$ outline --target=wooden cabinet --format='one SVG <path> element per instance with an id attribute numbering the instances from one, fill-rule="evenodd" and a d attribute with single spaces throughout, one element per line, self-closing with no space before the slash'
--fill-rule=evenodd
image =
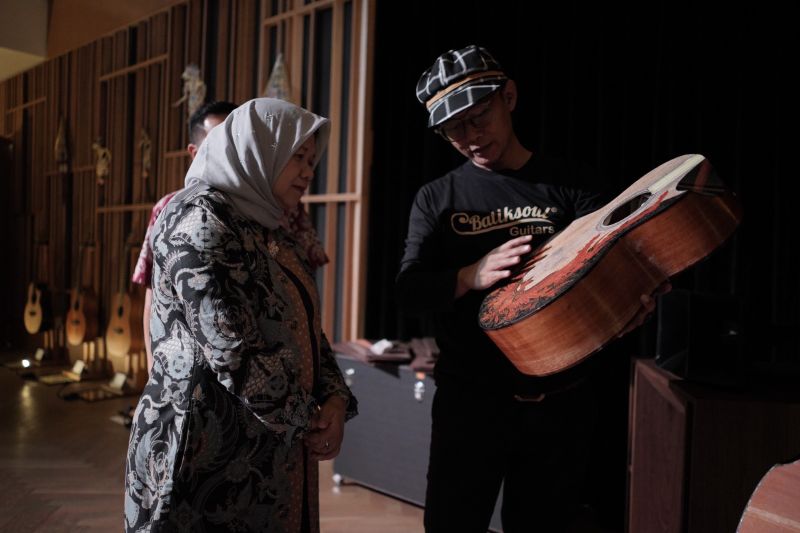
<path id="1" fill-rule="evenodd" d="M 792 391 L 781 394 L 775 390 L 764 393 L 728 391 L 710 386 L 687 382 L 655 366 L 651 360 L 637 360 L 634 365 L 630 409 L 628 504 L 628 532 L 633 533 L 734 533 L 749 498 L 762 476 L 775 464 L 785 462 L 800 454 L 800 393 Z"/>

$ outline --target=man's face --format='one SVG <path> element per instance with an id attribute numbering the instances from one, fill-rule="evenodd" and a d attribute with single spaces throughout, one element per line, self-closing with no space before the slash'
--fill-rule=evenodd
<path id="1" fill-rule="evenodd" d="M 215 127 L 224 121 L 227 115 L 208 115 L 203 122 L 202 125 L 203 132 L 200 138 L 196 139 L 196 143 L 191 143 L 187 145 L 187 150 L 192 160 L 194 159 L 199 149 L 209 132 Z"/>
<path id="2" fill-rule="evenodd" d="M 515 87 L 510 79 L 506 85 L 485 99 L 447 121 L 439 127 L 439 132 L 451 143 L 453 147 L 479 167 L 492 170 L 502 169 L 506 163 L 505 157 L 513 138 L 513 129 L 510 114 L 515 104 L 516 98 Z"/>

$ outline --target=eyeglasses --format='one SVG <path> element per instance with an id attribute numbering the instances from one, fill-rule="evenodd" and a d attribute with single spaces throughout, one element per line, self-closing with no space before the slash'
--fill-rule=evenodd
<path id="1" fill-rule="evenodd" d="M 496 91 L 490 95 L 480 107 L 474 106 L 475 113 L 461 119 L 449 120 L 434 130 L 448 141 L 456 142 L 464 139 L 467 133 L 466 126 L 468 124 L 475 129 L 482 129 L 487 126 L 491 117 L 491 108 L 494 97 L 500 91 Z"/>

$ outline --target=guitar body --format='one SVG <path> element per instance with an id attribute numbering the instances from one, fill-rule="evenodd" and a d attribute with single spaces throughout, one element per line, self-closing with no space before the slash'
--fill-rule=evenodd
<path id="1" fill-rule="evenodd" d="M 69 310 L 66 317 L 66 337 L 69 344 L 75 346 L 81 345 L 84 341 L 96 338 L 98 333 L 97 314 L 98 309 L 96 296 L 92 290 L 88 289 L 79 289 L 77 288 L 70 291 L 70 299 Z"/>
<path id="2" fill-rule="evenodd" d="M 800 471 L 800 459 L 791 463 L 774 465 L 761 480 L 751 496 L 741 518 L 737 533 L 795 533 L 800 531 Z"/>
<path id="3" fill-rule="evenodd" d="M 106 345 L 108 353 L 115 356 L 124 356 L 132 352 L 136 352 L 143 349 L 142 319 L 143 307 L 143 299 L 137 290 L 131 293 L 119 292 L 112 299 L 111 313 L 106 332 Z"/>
<path id="4" fill-rule="evenodd" d="M 26 331 L 31 334 L 35 334 L 42 330 L 46 330 L 52 327 L 52 320 L 50 308 L 50 302 L 48 289 L 44 285 L 31 282 L 28 287 L 28 295 L 24 311 L 24 323 Z"/>
<path id="5" fill-rule="evenodd" d="M 670 277 L 696 263 L 725 241 L 737 227 L 741 211 L 735 197 L 721 186 L 707 160 L 702 155 L 684 155 L 663 164 L 641 178 L 603 208 L 574 221 L 566 228 L 532 252 L 530 258 L 510 282 L 494 290 L 484 299 L 478 320 L 486 333 L 523 374 L 539 376 L 550 375 L 576 365 L 623 331 L 641 308 L 640 295 L 650 294 Z"/>

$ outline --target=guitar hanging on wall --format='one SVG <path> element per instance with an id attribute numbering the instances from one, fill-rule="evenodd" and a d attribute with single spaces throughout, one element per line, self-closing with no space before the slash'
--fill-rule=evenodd
<path id="1" fill-rule="evenodd" d="M 740 221 L 740 207 L 734 195 L 723 186 L 704 156 L 693 154 L 672 159 L 646 174 L 604 207 L 572 222 L 569 226 L 533 251 L 516 276 L 484 298 L 478 321 L 485 332 L 523 374 L 538 376 L 553 374 L 576 365 L 623 331 L 641 308 L 640 295 L 650 294 L 670 277 L 699 261 L 725 241 L 734 231 Z"/>
<path id="2" fill-rule="evenodd" d="M 85 262 L 85 250 L 94 247 L 88 244 L 80 246 L 79 261 L 74 278 L 74 284 L 70 292 L 70 299 L 69 308 L 66 318 L 66 333 L 67 341 L 70 345 L 79 346 L 85 341 L 95 339 L 98 334 L 97 314 L 98 310 L 97 297 L 91 285 L 91 281 L 87 283 L 84 278 L 90 270 L 86 265 L 92 264 L 92 260 Z"/>
<path id="3" fill-rule="evenodd" d="M 124 356 L 130 353 L 137 352 L 144 348 L 143 335 L 143 312 L 144 302 L 143 297 L 138 289 L 130 287 L 131 243 L 125 243 L 124 251 L 120 258 L 120 268 L 117 294 L 112 296 L 110 316 L 105 336 L 107 352 L 111 355 L 118 356 Z"/>
<path id="4" fill-rule="evenodd" d="M 52 309 L 50 292 L 46 282 L 44 273 L 48 272 L 48 245 L 44 243 L 35 243 L 34 248 L 34 258 L 35 271 L 34 280 L 29 283 L 27 293 L 27 300 L 24 309 L 24 323 L 26 331 L 31 334 L 35 334 L 43 330 L 51 329 L 53 325 Z"/>

